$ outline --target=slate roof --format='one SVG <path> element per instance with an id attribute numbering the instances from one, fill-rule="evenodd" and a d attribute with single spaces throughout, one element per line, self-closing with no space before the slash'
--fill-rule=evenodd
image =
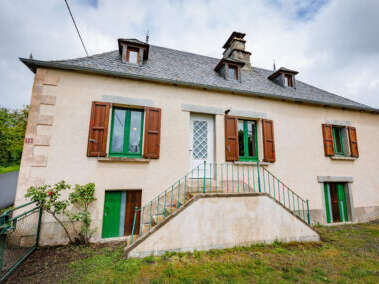
<path id="1" fill-rule="evenodd" d="M 79 71 L 126 78 L 159 82 L 222 91 L 237 93 L 247 95 L 263 97 L 321 105 L 379 113 L 379 110 L 323 90 L 297 80 L 296 81 L 296 89 L 283 87 L 267 79 L 273 71 L 255 67 L 250 71 L 241 70 L 241 81 L 226 80 L 213 70 L 220 59 L 200 55 L 152 45 L 150 45 L 149 58 L 143 66 L 138 66 L 126 63 L 122 63 L 118 50 L 103 53 L 87 57 L 67 60 L 53 61 L 42 61 L 31 59 L 20 58 L 20 60 L 34 72 L 40 67 Z"/>

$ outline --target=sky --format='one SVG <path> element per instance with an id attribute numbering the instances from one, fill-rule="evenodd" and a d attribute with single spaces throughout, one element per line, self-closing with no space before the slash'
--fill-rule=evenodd
<path id="1" fill-rule="evenodd" d="M 283 66 L 298 71 L 297 79 L 334 93 L 379 109 L 379 33 L 378 0 L 190 0 L 68 0 L 71 9 L 90 55 L 117 49 L 117 38 L 137 38 L 144 41 L 147 30 L 150 36 L 149 43 L 157 45 L 214 57 L 221 58 L 222 46 L 232 31 L 246 32 L 246 49 L 251 52 L 252 65 L 272 70 L 274 59 L 277 67 Z M 46 60 L 59 60 L 86 56 L 83 49 L 63 0 L 0 0 L 0 106 L 11 108 L 20 108 L 30 102 L 34 74 L 17 59 L 20 57 L 29 57 L 31 53 L 35 59 Z"/>

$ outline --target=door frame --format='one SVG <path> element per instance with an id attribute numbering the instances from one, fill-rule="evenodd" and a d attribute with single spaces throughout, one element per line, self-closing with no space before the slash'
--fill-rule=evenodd
<path id="1" fill-rule="evenodd" d="M 324 180 L 320 181 L 319 179 L 321 189 L 322 205 L 322 211 L 321 215 L 323 220 L 322 221 L 323 224 L 330 225 L 342 223 L 346 223 L 355 222 L 355 217 L 353 204 L 352 187 L 352 178 L 345 178 L 345 179 L 337 177 L 328 177 L 328 180 Z M 338 184 L 342 184 L 344 189 L 345 196 L 345 200 L 347 216 L 348 221 L 333 222 L 333 217 L 331 214 L 331 223 L 328 222 L 327 210 L 326 197 L 325 195 L 327 186 L 330 191 L 329 184 L 331 183 L 336 183 L 337 195 L 338 193 Z M 330 194 L 328 200 L 330 202 Z M 340 213 L 340 207 L 339 210 Z M 332 212 L 329 213 L 332 214 Z"/>

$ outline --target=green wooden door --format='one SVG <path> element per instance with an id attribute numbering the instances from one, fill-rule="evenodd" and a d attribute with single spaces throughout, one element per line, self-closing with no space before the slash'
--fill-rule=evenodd
<path id="1" fill-rule="evenodd" d="M 105 193 L 104 212 L 103 221 L 102 238 L 118 237 L 120 228 L 120 218 L 121 200 L 122 192 L 113 191 L 109 191 Z"/>
<path id="2" fill-rule="evenodd" d="M 339 184 L 341 183 L 337 184 L 338 197 L 339 209 L 341 222 L 345 222 L 348 221 L 348 217 L 347 206 L 346 201 L 345 188 L 344 184 Z"/>

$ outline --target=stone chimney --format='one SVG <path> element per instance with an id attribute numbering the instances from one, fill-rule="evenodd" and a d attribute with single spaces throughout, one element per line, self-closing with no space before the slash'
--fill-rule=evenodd
<path id="1" fill-rule="evenodd" d="M 250 60 L 251 52 L 245 50 L 245 45 L 246 41 L 243 38 L 245 37 L 245 33 L 235 32 L 233 32 L 223 46 L 224 50 L 223 54 L 223 58 L 228 59 L 232 59 L 240 61 L 245 63 L 245 64 L 242 69 L 248 70 L 252 69 Z"/>

